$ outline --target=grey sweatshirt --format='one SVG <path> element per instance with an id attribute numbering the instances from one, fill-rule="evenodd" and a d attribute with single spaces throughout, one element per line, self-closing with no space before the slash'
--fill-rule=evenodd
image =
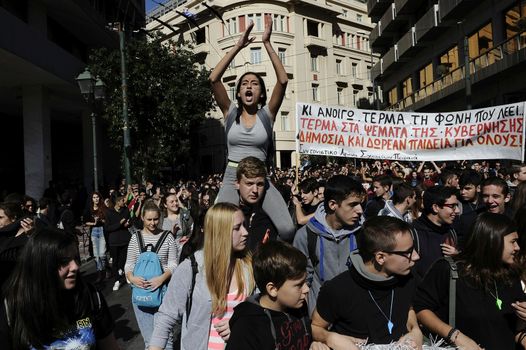
<path id="1" fill-rule="evenodd" d="M 335 230 L 330 227 L 326 220 L 326 215 L 323 202 L 318 207 L 313 218 L 296 233 L 293 245 L 305 254 L 309 258 L 307 231 L 307 226 L 317 235 L 316 246 L 316 253 L 319 263 L 314 268 L 311 259 L 308 259 L 307 272 L 307 277 L 310 282 L 311 280 L 308 301 L 309 314 L 311 314 L 315 307 L 317 298 L 320 288 L 324 281 L 328 281 L 348 269 L 347 264 L 351 251 L 356 250 L 356 240 L 353 233 L 361 227 L 357 226 L 350 228 L 343 228 L 339 230 Z M 320 243 L 323 247 L 323 260 L 320 254 L 321 250 Z"/>
<path id="2" fill-rule="evenodd" d="M 191 285 L 192 271 L 190 260 L 186 258 L 176 269 L 169 283 L 168 288 L 161 305 L 154 317 L 154 329 L 150 341 L 150 345 L 165 348 L 168 338 L 170 332 L 177 321 L 182 321 L 181 344 L 181 350 L 206 350 L 208 347 L 209 333 L 211 325 L 212 313 L 212 305 L 210 293 L 206 281 L 206 274 L 204 270 L 204 259 L 203 250 L 195 252 L 195 256 L 198 267 L 193 294 L 191 312 L 187 321 L 186 312 L 186 304 Z M 249 270 L 245 269 L 245 281 L 250 281 Z M 251 295 L 254 290 L 245 290 L 245 295 Z M 247 283 L 244 284 L 248 288 Z"/>

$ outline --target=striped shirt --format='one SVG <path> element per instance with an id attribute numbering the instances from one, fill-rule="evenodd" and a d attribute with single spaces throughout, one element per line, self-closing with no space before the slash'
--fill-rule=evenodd
<path id="1" fill-rule="evenodd" d="M 172 234 L 168 234 L 163 244 L 160 248 L 158 254 L 162 266 L 164 271 L 169 270 L 173 273 L 173 272 L 177 265 L 178 259 L 178 253 L 179 249 L 176 245 L 175 240 Z M 127 257 L 125 267 L 125 273 L 129 272 L 133 272 L 136 263 L 141 252 L 138 243 L 136 234 L 133 234 L 130 240 L 127 251 Z M 162 234 L 162 230 L 157 234 L 145 234 L 141 231 L 136 231 L 141 233 L 145 246 L 151 244 L 155 246 Z"/>
<path id="2" fill-rule="evenodd" d="M 217 323 L 224 320 L 229 321 L 232 316 L 234 311 L 234 307 L 243 302 L 247 297 L 243 294 L 236 299 L 238 292 L 236 291 L 228 294 L 227 297 L 227 305 L 225 313 L 221 318 L 213 317 L 212 319 L 209 337 L 208 348 L 210 350 L 223 350 L 225 347 L 225 343 L 221 337 L 216 330 L 214 326 Z"/>

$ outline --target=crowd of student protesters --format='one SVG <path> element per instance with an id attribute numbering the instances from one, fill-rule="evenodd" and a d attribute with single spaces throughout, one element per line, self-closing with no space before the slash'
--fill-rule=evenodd
<path id="1" fill-rule="evenodd" d="M 207 216 L 221 186 L 220 176 L 166 186 L 134 185 L 108 191 L 106 195 L 96 192 L 88 198 L 82 221 L 90 230 L 98 282 L 113 276 L 115 292 L 127 281 L 142 288 L 156 288 L 169 282 L 168 294 L 160 309 L 133 308 L 146 346 L 152 348 L 223 348 L 239 349 L 252 348 L 310 348 L 351 349 L 366 342 L 380 344 L 399 342 L 417 349 L 423 344 L 423 335 L 433 334 L 456 346 L 467 349 L 511 349 L 525 342 L 524 267 L 525 259 L 519 248 L 526 240 L 526 165 L 520 164 L 505 168 L 498 162 L 411 163 L 380 161 L 312 166 L 305 162 L 297 185 L 294 170 L 276 170 L 273 178 L 288 207 L 297 229 L 292 235 L 279 231 L 262 208 L 267 178 L 266 164 L 249 156 L 237 165 L 236 188 L 240 197 L 235 205 L 220 204 Z M 0 206 L 0 229 L 2 233 L 2 285 L 14 268 L 22 248 L 37 250 L 34 240 L 45 239 L 57 226 L 74 235 L 77 222 L 71 207 L 72 199 L 66 192 L 56 198 L 42 198 L 37 204 L 31 198 L 9 195 Z M 166 273 L 158 280 L 146 281 L 133 275 L 133 267 L 139 253 L 136 234 L 141 234 L 145 241 L 156 243 L 160 232 L 172 232 L 159 255 Z M 454 257 L 460 274 L 457 290 L 456 326 L 450 325 L 448 317 L 450 268 L 445 256 Z M 106 304 L 102 302 L 97 313 L 101 323 L 93 326 L 97 339 L 110 348 L 114 347 L 113 328 Z M 193 312 L 187 316 L 187 295 L 193 269 L 186 257 L 195 253 L 198 266 Z M 4 321 L 8 308 L 0 314 L 0 336 L 8 338 L 10 324 Z M 269 244 L 266 252 L 260 247 L 277 240 L 287 241 L 304 254 L 297 257 L 292 246 Z M 58 259 L 75 255 L 69 243 L 62 247 Z M 78 321 L 84 310 L 65 311 L 69 321 Z M 90 299 L 90 289 L 72 298 Z M 27 278 L 20 267 L 16 273 L 19 281 Z M 287 340 L 282 333 L 293 329 L 294 336 Z M 16 309 L 15 315 L 23 318 L 28 311 Z M 17 304 L 7 295 L 7 304 L 14 308 Z M 3 287 L 20 288 L 13 280 Z M 75 278 L 78 265 L 68 270 Z M 37 345 L 37 338 L 23 338 Z M 26 235 L 35 229 L 43 234 Z M 252 297 L 256 285 L 261 293 Z M 236 256 L 238 260 L 225 260 L 229 256 Z"/>

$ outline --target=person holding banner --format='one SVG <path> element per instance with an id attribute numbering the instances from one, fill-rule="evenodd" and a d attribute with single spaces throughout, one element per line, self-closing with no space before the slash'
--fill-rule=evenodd
<path id="1" fill-rule="evenodd" d="M 249 72 L 242 75 L 237 83 L 236 92 L 237 105 L 231 101 L 221 79 L 224 73 L 237 54 L 244 48 L 255 41 L 255 37 L 249 37 L 255 23 L 251 22 L 236 44 L 221 60 L 211 73 L 209 77 L 215 99 L 224 116 L 228 153 L 228 162 L 224 174 L 223 183 L 216 202 L 229 202 L 235 204 L 239 204 L 239 196 L 235 188 L 236 174 L 236 168 L 241 160 L 249 156 L 254 156 L 268 164 L 273 152 L 272 127 L 276 116 L 283 100 L 288 82 L 287 74 L 277 54 L 270 43 L 270 39 L 272 31 L 272 22 L 270 18 L 265 17 L 265 30 L 262 37 L 262 41 L 274 68 L 277 80 L 268 104 L 265 84 L 263 79 L 257 73 Z M 268 187 L 263 204 L 263 210 L 269 215 L 280 234 L 291 235 L 295 232 L 295 228 L 284 201 L 280 193 L 268 180 Z"/>

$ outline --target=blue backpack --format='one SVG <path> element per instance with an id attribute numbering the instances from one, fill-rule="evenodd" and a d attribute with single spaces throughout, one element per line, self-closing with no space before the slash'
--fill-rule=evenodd
<path id="1" fill-rule="evenodd" d="M 139 256 L 132 274 L 142 277 L 146 280 L 162 275 L 164 272 L 158 254 L 160 248 L 166 239 L 170 231 L 163 231 L 154 248 L 151 243 L 146 246 L 145 247 L 141 232 L 137 230 L 136 235 L 141 254 Z M 142 307 L 155 308 L 160 306 L 166 290 L 166 284 L 153 291 L 148 289 L 139 288 L 132 285 L 132 302 L 138 306 Z"/>

